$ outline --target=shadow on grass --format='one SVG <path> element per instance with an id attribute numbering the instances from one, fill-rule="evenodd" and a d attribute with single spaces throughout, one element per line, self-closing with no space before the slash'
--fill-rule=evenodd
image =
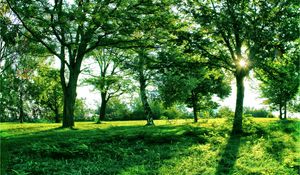
<path id="1" fill-rule="evenodd" d="M 196 128 L 189 126 L 165 126 L 148 127 L 142 126 L 117 126 L 106 128 L 97 128 L 90 130 L 74 130 L 58 128 L 37 132 L 32 135 L 26 135 L 5 139 L 8 154 L 7 163 L 8 174 L 12 174 L 13 169 L 21 173 L 42 174 L 48 174 L 48 172 L 55 172 L 59 174 L 66 174 L 73 170 L 80 168 L 82 174 L 119 174 L 123 173 L 136 174 L 157 174 L 164 161 L 180 156 L 188 147 L 194 144 L 204 144 L 208 140 L 203 136 L 209 134 L 210 129 Z M 67 168 L 68 172 L 64 172 Z M 68 165 L 64 162 L 69 162 Z"/>
<path id="2" fill-rule="evenodd" d="M 231 134 L 225 147 L 225 148 L 222 153 L 220 153 L 219 157 L 221 157 L 219 162 L 218 165 L 215 175 L 223 175 L 221 174 L 227 175 L 231 174 L 231 170 L 232 170 L 238 157 L 239 148 L 241 143 L 241 136 L 239 135 L 235 135 Z"/>

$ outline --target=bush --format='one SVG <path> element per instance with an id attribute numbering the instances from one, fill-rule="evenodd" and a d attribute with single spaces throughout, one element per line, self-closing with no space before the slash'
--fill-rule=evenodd
<path id="1" fill-rule="evenodd" d="M 244 109 L 244 114 L 251 115 L 253 116 L 251 117 L 262 118 L 272 118 L 274 117 L 271 112 L 270 112 L 265 109 L 257 109 L 246 107 Z"/>
<path id="2" fill-rule="evenodd" d="M 234 112 L 228 107 L 222 107 L 220 108 L 219 108 L 217 113 L 216 116 L 218 118 L 233 118 L 234 116 Z"/>
<path id="3" fill-rule="evenodd" d="M 129 106 L 123 103 L 118 99 L 114 98 L 115 99 L 112 99 L 108 102 L 106 112 L 106 116 L 105 120 L 111 121 L 114 120 L 145 120 L 144 109 L 141 102 L 139 98 L 135 99 L 131 105 Z M 170 119 L 187 118 L 191 118 L 191 114 L 187 111 L 185 106 L 181 104 L 176 104 L 166 109 L 161 101 L 150 101 L 150 106 L 154 116 L 154 119 Z M 99 110 L 97 112 L 99 115 Z"/>
<path id="4" fill-rule="evenodd" d="M 129 118 L 130 113 L 129 109 L 126 104 L 122 103 L 118 98 L 111 98 L 107 105 L 106 112 L 106 116 L 105 120 L 109 121 L 118 120 L 124 120 L 128 118 Z M 99 106 L 99 108 L 97 112 L 99 116 L 100 107 Z"/>

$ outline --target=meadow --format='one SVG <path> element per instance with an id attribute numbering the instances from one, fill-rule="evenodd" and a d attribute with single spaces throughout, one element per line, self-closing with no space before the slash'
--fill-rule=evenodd
<path id="1" fill-rule="evenodd" d="M 272 175 L 299 175 L 300 159 L 300 147 L 299 143 L 300 125 L 300 120 L 289 120 L 246 118 L 243 125 L 244 133 L 237 136 L 231 135 L 231 121 L 224 119 L 200 119 L 199 123 L 194 123 L 190 120 L 155 120 L 155 126 L 144 126 L 146 121 L 125 121 L 105 122 L 98 124 L 91 122 L 76 122 L 74 129 L 60 129 L 61 124 L 43 123 L 0 123 L 1 139 L 1 168 L 2 174 L 14 175 L 13 174 L 21 175 L 34 174 L 39 175 L 48 174 L 67 175 L 112 174 L 128 175 L 159 174 L 164 175 L 170 174 L 195 175 L 199 174 L 216 175 L 227 174 L 257 175 L 261 174 Z"/>

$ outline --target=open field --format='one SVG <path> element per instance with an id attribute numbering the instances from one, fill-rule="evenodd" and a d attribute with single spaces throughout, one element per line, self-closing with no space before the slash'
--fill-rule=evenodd
<path id="1" fill-rule="evenodd" d="M 145 127 L 145 121 L 105 122 L 97 125 L 91 122 L 77 122 L 74 129 L 60 129 L 61 124 L 31 123 L 20 124 L 16 123 L 1 123 L 1 169 L 3 174 L 54 174 L 61 175 L 68 174 L 72 175 L 87 174 L 131 174 L 212 174 L 254 174 L 297 175 L 299 171 L 300 145 L 299 146 L 300 120 L 282 121 L 275 119 L 245 119 L 244 126 L 245 134 L 238 136 L 230 135 L 231 123 L 224 119 L 201 119 L 199 123 L 195 124 L 190 120 L 166 120 L 155 121 L 156 126 Z"/>

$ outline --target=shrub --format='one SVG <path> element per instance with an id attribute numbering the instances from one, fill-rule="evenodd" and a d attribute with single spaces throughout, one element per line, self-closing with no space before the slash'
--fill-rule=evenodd
<path id="1" fill-rule="evenodd" d="M 126 104 L 122 103 L 118 98 L 111 98 L 107 105 L 106 112 L 106 116 L 105 120 L 111 121 L 114 120 L 123 120 L 129 118 L 130 113 L 129 109 Z M 99 115 L 100 108 L 99 106 L 98 113 Z"/>
<path id="2" fill-rule="evenodd" d="M 271 112 L 270 112 L 265 109 L 257 109 L 246 107 L 244 109 L 244 114 L 252 115 L 252 117 L 263 118 L 272 118 L 274 117 Z"/>
<path id="3" fill-rule="evenodd" d="M 220 108 L 219 108 L 217 113 L 216 116 L 218 118 L 233 118 L 234 116 L 234 112 L 228 107 L 222 107 Z"/>

